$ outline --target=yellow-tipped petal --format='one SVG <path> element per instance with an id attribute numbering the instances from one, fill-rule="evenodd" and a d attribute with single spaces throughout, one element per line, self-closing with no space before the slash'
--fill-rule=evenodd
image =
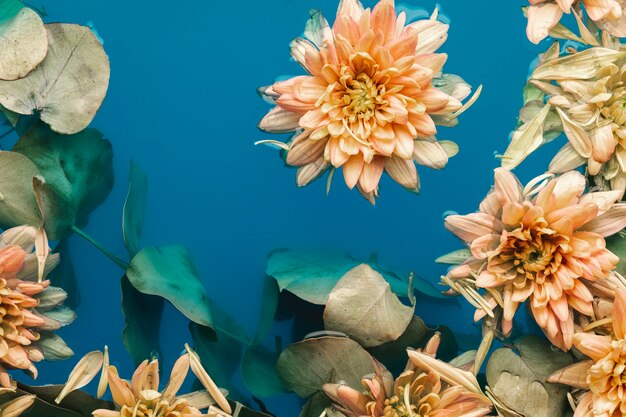
<path id="1" fill-rule="evenodd" d="M 93 351 L 84 356 L 77 364 L 69 375 L 68 380 L 55 401 L 58 405 L 70 392 L 83 387 L 93 380 L 102 367 L 104 355 L 99 351 Z"/>
<path id="2" fill-rule="evenodd" d="M 408 351 L 408 355 L 415 366 L 424 370 L 431 370 L 438 374 L 445 381 L 452 385 L 460 385 L 472 392 L 483 394 L 475 377 L 472 373 L 456 368 L 444 362 L 423 353 L 415 351 Z"/>
<path id="3" fill-rule="evenodd" d="M 190 367 L 192 371 L 215 400 L 222 410 L 228 414 L 232 414 L 232 409 L 226 398 L 211 378 L 203 367 L 197 353 L 190 348 L 188 344 L 184 344 L 189 356 Z"/>
<path id="4" fill-rule="evenodd" d="M 170 378 L 168 383 L 163 393 L 163 398 L 169 401 L 169 399 L 174 397 L 182 385 L 188 373 L 190 365 L 189 353 L 186 353 L 177 359 L 172 369 Z"/>
<path id="5" fill-rule="evenodd" d="M 100 380 L 98 385 L 97 394 L 97 398 L 102 398 L 107 390 L 108 384 L 108 372 L 105 371 L 109 365 L 109 357 L 108 346 L 104 346 L 103 362 L 101 372 Z"/>
<path id="6" fill-rule="evenodd" d="M 17 417 L 19 416 L 33 405 L 36 398 L 36 395 L 25 395 L 17 398 L 4 404 L 0 408 L 0 417 Z"/>

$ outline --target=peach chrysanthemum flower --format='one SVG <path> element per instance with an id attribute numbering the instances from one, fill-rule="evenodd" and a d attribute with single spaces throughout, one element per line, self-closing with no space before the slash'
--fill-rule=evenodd
<path id="1" fill-rule="evenodd" d="M 514 315 L 519 305 L 527 300 L 536 321 L 553 344 L 564 350 L 571 349 L 574 330 L 574 311 L 589 316 L 593 315 L 593 297 L 590 287 L 592 283 L 609 279 L 619 259 L 606 248 L 604 237 L 617 233 L 626 226 L 626 204 L 616 202 L 620 196 L 619 191 L 585 193 L 586 183 L 584 176 L 574 170 L 547 181 L 546 174 L 533 181 L 524 190 L 513 173 L 499 167 L 495 172 L 495 186 L 480 205 L 480 212 L 466 215 L 451 215 L 445 218 L 445 227 L 463 240 L 470 247 L 471 254 L 462 264 L 450 270 L 444 281 L 479 307 L 475 317 L 478 321 L 487 314 L 492 315 L 495 308 L 502 308 L 502 329 L 505 336 L 510 333 Z M 484 297 L 477 294 L 480 289 L 484 290 Z"/>
<path id="2" fill-rule="evenodd" d="M 564 13 L 568 14 L 572 12 L 577 13 L 581 4 L 584 6 L 587 16 L 597 24 L 600 28 L 617 37 L 622 37 L 626 36 L 626 2 L 621 0 L 529 0 L 530 6 L 527 11 L 528 16 L 527 35 L 529 40 L 536 44 L 547 37 L 551 29 L 555 27 L 561 19 Z"/>
<path id="3" fill-rule="evenodd" d="M 117 369 L 109 363 L 108 349 L 88 353 L 76 365 L 55 402 L 62 405 L 64 399 L 72 392 L 84 386 L 93 380 L 100 371 L 101 375 L 97 395 L 100 399 L 109 387 L 116 410 L 98 409 L 92 412 L 94 417 L 229 417 L 232 412 L 231 406 L 223 392 L 218 388 L 202 366 L 199 358 L 195 351 L 185 345 L 187 352 L 178 358 L 172 369 L 169 381 L 164 388 L 160 389 L 159 363 L 157 359 L 143 361 L 137 368 L 130 381 L 120 378 Z M 190 369 L 205 389 L 184 395 L 178 394 L 188 374 Z M 201 413 L 201 409 L 207 409 L 207 413 Z"/>
<path id="4" fill-rule="evenodd" d="M 441 416 L 452 417 L 480 417 L 488 415 L 492 408 L 492 403 L 482 392 L 473 374 L 436 359 L 429 352 L 408 351 L 410 360 L 406 370 L 394 381 L 390 373 L 379 363 L 375 375 L 364 378 L 362 382 L 365 391 L 361 392 L 343 384 L 325 384 L 323 389 L 333 402 L 333 407 L 348 417 L 402 417 L 406 416 L 435 417 Z"/>
<path id="5" fill-rule="evenodd" d="M 540 100 L 529 101 L 520 114 L 526 123 L 519 128 L 503 157 L 502 167 L 511 169 L 528 154 L 540 146 L 531 146 L 523 133 L 534 128 L 564 132 L 569 142 L 552 158 L 549 171 L 557 174 L 577 168 L 586 164 L 587 172 L 601 189 L 626 191 L 626 51 L 621 51 L 619 45 L 614 48 L 595 47 L 576 53 L 559 57 L 558 46 L 552 49 L 556 52 L 546 59 L 533 73 L 530 84 L 547 98 L 547 104 Z M 524 114 L 533 116 L 529 120 L 524 118 Z"/>
<path id="6" fill-rule="evenodd" d="M 36 378 L 37 374 L 35 363 L 45 359 L 66 359 L 74 353 L 58 336 L 51 333 L 74 320 L 75 316 L 71 310 L 60 306 L 68 295 L 60 288 L 51 287 L 49 281 L 38 282 L 38 264 L 34 250 L 36 229 L 29 227 L 17 227 L 7 230 L 0 237 L 0 390 L 13 390 L 15 386 L 7 370 L 16 369 L 25 370 Z M 45 274 L 58 263 L 58 255 L 51 255 L 47 261 Z"/>
<path id="7" fill-rule="evenodd" d="M 420 185 L 415 163 L 441 170 L 458 149 L 454 142 L 436 140 L 437 124 L 449 126 L 456 124 L 458 115 L 470 105 L 473 99 L 463 107 L 462 102 L 472 90 L 460 77 L 440 74 L 448 55 L 434 52 L 447 40 L 448 25 L 436 20 L 437 12 L 429 19 L 407 24 L 405 12 L 396 15 L 394 0 L 381 0 L 372 10 L 366 9 L 357 0 L 342 0 L 332 29 L 320 12 L 314 12 L 306 27 L 305 37 L 295 39 L 291 44 L 292 57 L 309 73 L 259 89 L 262 96 L 276 105 L 259 124 L 260 129 L 272 133 L 296 132 L 288 144 L 262 141 L 280 145 L 286 152 L 286 164 L 298 167 L 297 186 L 305 186 L 331 168 L 342 168 L 345 181 L 349 188 L 357 187 L 371 202 L 376 195 L 380 178 L 384 170 L 397 182 L 409 190 L 418 191 Z"/>
<path id="8" fill-rule="evenodd" d="M 574 346 L 580 351 L 591 359 L 577 363 L 557 372 L 548 379 L 550 382 L 568 385 L 588 391 L 581 396 L 575 412 L 574 417 L 620 417 L 626 414 L 626 290 L 622 289 L 616 292 L 612 313 L 612 334 L 575 333 L 574 338 Z"/>

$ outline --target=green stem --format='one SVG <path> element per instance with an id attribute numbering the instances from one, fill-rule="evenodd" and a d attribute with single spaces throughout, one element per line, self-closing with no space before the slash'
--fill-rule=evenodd
<path id="1" fill-rule="evenodd" d="M 128 269 L 129 265 L 114 255 L 82 230 L 75 226 L 72 226 L 72 230 L 77 234 L 90 243 L 101 252 L 122 269 L 125 271 Z"/>

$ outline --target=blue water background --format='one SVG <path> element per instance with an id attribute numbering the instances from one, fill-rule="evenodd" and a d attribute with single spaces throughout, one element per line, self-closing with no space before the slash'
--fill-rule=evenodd
<path id="1" fill-rule="evenodd" d="M 475 87 L 484 83 L 484 91 L 479 101 L 461 117 L 460 127 L 440 130 L 439 138 L 457 141 L 461 150 L 444 171 L 420 168 L 422 194 L 412 195 L 385 177 L 381 183 L 381 196 L 375 207 L 344 186 L 342 176 L 337 174 L 329 197 L 325 197 L 325 179 L 301 190 L 295 187 L 294 170 L 286 169 L 274 149 L 253 146 L 254 140 L 276 138 L 258 131 L 255 125 L 271 107 L 257 96 L 256 89 L 280 76 L 302 74 L 302 70 L 289 58 L 288 42 L 302 33 L 310 8 L 321 8 L 329 19 L 335 19 L 336 0 L 193 1 L 65 0 L 45 3 L 49 22 L 59 21 L 94 25 L 111 60 L 112 73 L 108 96 L 93 123 L 113 143 L 116 183 L 108 200 L 92 216 L 86 231 L 119 256 L 125 255 L 121 232 L 121 210 L 126 193 L 130 159 L 134 159 L 148 175 L 150 187 L 143 243 L 151 245 L 183 244 L 191 250 L 204 284 L 211 297 L 248 328 L 251 334 L 255 330 L 267 254 L 275 248 L 316 248 L 335 249 L 365 258 L 376 252 L 382 264 L 407 275 L 411 271 L 435 283 L 446 268 L 433 262 L 436 257 L 459 247 L 461 243 L 443 228 L 442 214 L 449 209 L 462 213 L 473 212 L 493 181 L 492 169 L 500 164 L 494 155 L 505 150 L 521 104 L 521 89 L 527 77 L 530 63 L 541 49 L 527 42 L 521 1 L 440 1 L 441 10 L 451 22 L 449 39 L 442 50 L 450 55 L 444 71 L 458 74 Z M 108 344 L 114 360 L 128 376 L 133 368 L 119 338 L 125 321 L 120 311 L 119 268 L 79 238 L 71 237 L 71 246 L 82 299 L 75 324 L 61 331 L 78 356 Z M 431 323 L 442 323 L 464 332 L 472 331 L 472 310 L 462 302 L 441 307 L 429 300 L 419 300 L 416 312 Z M 166 372 L 185 342 L 189 342 L 186 320 L 171 307 L 166 308 L 162 336 Z M 517 172 L 524 181 L 543 172 L 562 140 L 527 160 Z M 75 361 L 42 365 L 40 383 L 62 383 Z M 297 400 L 267 402 L 280 416 L 297 414 Z M 411 8 L 433 9 L 436 3 L 430 0 L 403 2 Z"/>

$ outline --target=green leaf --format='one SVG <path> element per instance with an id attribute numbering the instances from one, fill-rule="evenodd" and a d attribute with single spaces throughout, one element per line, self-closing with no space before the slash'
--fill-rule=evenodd
<path id="1" fill-rule="evenodd" d="M 414 314 L 414 307 L 409 307 L 403 304 L 391 290 L 388 282 L 376 271 L 366 264 L 362 264 L 347 272 L 338 282 L 329 295 L 324 313 L 325 329 L 344 333 L 365 347 L 375 347 L 397 339 L 404 333 Z"/>
<path id="2" fill-rule="evenodd" d="M 213 327 L 213 319 L 210 307 L 210 303 L 188 250 L 181 246 L 168 246 L 166 247 L 148 247 L 140 251 L 131 261 L 126 274 L 133 286 L 139 291 L 146 294 L 159 296 L 169 301 L 182 313 L 192 321 L 207 327 Z"/>
<path id="3" fill-rule="evenodd" d="M 63 198 L 72 204 L 67 209 L 75 220 L 76 225 L 81 226 L 86 223 L 90 213 L 106 199 L 113 186 L 112 148 L 110 142 L 104 138 L 100 132 L 94 129 L 88 129 L 78 134 L 72 135 L 60 135 L 53 132 L 42 123 L 37 123 L 24 134 L 16 144 L 13 150 L 26 156 L 32 161 L 46 180 Z M 56 217 L 54 212 L 51 217 Z"/>
<path id="4" fill-rule="evenodd" d="M 59 264 L 49 273 L 49 278 L 55 286 L 62 288 L 66 291 L 68 296 L 64 304 L 68 307 L 74 309 L 79 305 L 80 301 L 79 287 L 72 260 L 69 241 L 64 238 L 56 247 L 54 252 L 59 254 Z"/>
<path id="5" fill-rule="evenodd" d="M 626 236 L 620 232 L 616 234 L 606 238 L 606 247 L 613 253 L 621 259 L 617 266 L 616 271 L 622 276 L 626 275 Z"/>
<path id="6" fill-rule="evenodd" d="M 376 371 L 372 358 L 357 342 L 345 337 L 324 337 L 307 339 L 291 345 L 281 353 L 277 363 L 277 370 L 279 375 L 283 380 L 287 388 L 294 391 L 302 398 L 307 398 L 319 391 L 325 383 L 336 383 L 343 380 L 348 386 L 357 389 L 361 389 L 361 378 Z"/>
<path id="7" fill-rule="evenodd" d="M 153 353 L 160 353 L 160 326 L 164 302 L 162 298 L 156 296 L 144 294 L 140 292 L 132 286 L 128 279 L 125 275 L 121 280 L 122 302 L 121 306 L 125 319 L 125 325 L 122 334 L 122 338 L 124 346 L 131 356 L 135 364 L 138 365 L 144 360 L 153 356 Z"/>
<path id="8" fill-rule="evenodd" d="M 268 414 L 258 411 L 249 408 L 240 403 L 235 401 L 230 400 L 228 401 L 231 406 L 232 410 L 237 410 L 239 412 L 233 411 L 233 414 L 239 417 L 273 417 Z"/>
<path id="9" fill-rule="evenodd" d="M 397 339 L 375 347 L 369 348 L 368 352 L 382 363 L 389 369 L 401 369 L 406 365 L 407 359 L 406 351 L 408 347 L 413 348 L 424 346 L 430 336 L 431 332 L 420 317 L 413 316 L 410 323 L 402 335 Z"/>
<path id="10" fill-rule="evenodd" d="M 36 12 L 29 8 L 23 7 L 21 2 L 16 0 L 3 0 L 0 4 L 0 80 L 14 80 L 24 77 L 43 61 L 48 51 L 48 39 L 45 26 L 42 20 Z"/>
<path id="11" fill-rule="evenodd" d="M 140 241 L 142 233 L 148 188 L 147 178 L 144 172 L 135 163 L 131 161 L 130 172 L 129 189 L 123 209 L 123 232 L 125 245 L 131 257 L 136 255 L 140 249 Z"/>
<path id="12" fill-rule="evenodd" d="M 67 134 L 77 133 L 88 126 L 103 102 L 108 86 L 110 73 L 109 60 L 100 43 L 88 27 L 71 24 L 55 24 L 46 25 L 49 42 L 49 52 L 40 64 L 25 77 L 14 81 L 0 81 L 0 104 L 12 111 L 24 115 L 39 114 L 41 120 L 48 124 L 56 132 Z"/>
<path id="13" fill-rule="evenodd" d="M 320 391 L 310 397 L 306 403 L 303 407 L 300 413 L 299 417 L 317 417 L 321 416 L 324 411 L 332 404 L 329 398 L 325 393 Z"/>
<path id="14" fill-rule="evenodd" d="M 279 355 L 266 349 L 261 346 L 251 346 L 244 353 L 242 359 L 241 369 L 244 381 L 249 391 L 256 397 L 263 398 L 288 392 L 278 374 L 276 369 L 276 365 Z"/>
<path id="15" fill-rule="evenodd" d="M 270 330 L 273 324 L 278 305 L 279 295 L 279 289 L 276 280 L 266 276 L 264 282 L 264 286 L 257 330 L 253 343 L 254 344 L 260 343 Z"/>
<path id="16" fill-rule="evenodd" d="M 0 151 L 0 185 L 0 227 L 4 229 L 20 225 L 29 225 L 38 226 L 40 223 L 40 212 L 35 199 L 32 183 L 32 178 L 41 174 L 36 166 L 27 158 L 19 153 L 3 151 Z"/>
<path id="17" fill-rule="evenodd" d="M 193 323 L 190 323 L 190 331 L 193 339 L 194 349 L 198 354 L 201 360 L 203 366 L 218 386 L 228 389 L 230 393 L 229 398 L 241 396 L 232 383 L 232 379 L 241 362 L 242 352 L 241 344 L 236 340 L 222 333 L 219 333 L 210 328 Z"/>
<path id="18" fill-rule="evenodd" d="M 572 363 L 573 359 L 571 355 L 560 351 L 555 348 L 545 339 L 535 336 L 523 336 L 514 342 L 515 350 L 508 348 L 502 348 L 493 352 L 487 364 L 486 373 L 488 383 L 494 395 L 505 405 L 511 409 L 525 416 L 542 417 L 560 417 L 565 415 L 565 411 L 569 408 L 567 398 L 568 387 L 547 383 L 546 378 L 556 371 Z"/>
<path id="19" fill-rule="evenodd" d="M 269 257 L 266 272 L 270 276 L 276 279 L 281 291 L 289 291 L 304 300 L 314 304 L 324 305 L 331 291 L 342 276 L 348 271 L 362 263 L 357 260 L 340 254 L 329 252 L 312 252 L 289 250 L 279 250 L 271 253 Z M 400 296 L 408 296 L 408 282 L 400 280 L 397 275 L 383 274 L 390 284 L 393 291 Z"/>

